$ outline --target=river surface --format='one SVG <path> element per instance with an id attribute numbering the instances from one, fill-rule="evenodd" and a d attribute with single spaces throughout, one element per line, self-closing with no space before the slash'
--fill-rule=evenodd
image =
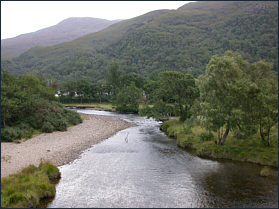
<path id="1" fill-rule="evenodd" d="M 246 207 L 263 208 L 271 207 L 278 208 L 278 169 L 272 170 L 272 176 L 262 178 L 259 174 L 263 166 L 247 163 L 233 161 L 205 159 L 196 156 L 193 151 L 180 148 L 176 145 L 176 141 L 166 136 L 159 128 L 160 123 L 134 114 L 119 114 L 111 112 L 88 110 L 76 110 L 82 113 L 117 116 L 127 121 L 136 122 L 137 126 L 126 129 L 84 151 L 79 158 L 69 164 L 59 167 L 62 177 L 56 187 L 56 195 L 52 202 L 48 203 L 47 207 L 52 208 L 87 208 L 91 207 L 108 208 L 142 207 L 147 208 L 155 207 L 160 208 L 201 208 L 232 207 L 242 208 Z"/>

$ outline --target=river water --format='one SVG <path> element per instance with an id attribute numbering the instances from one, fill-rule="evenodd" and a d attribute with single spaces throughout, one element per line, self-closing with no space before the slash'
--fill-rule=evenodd
<path id="1" fill-rule="evenodd" d="M 261 177 L 259 174 L 263 166 L 249 163 L 221 160 L 204 159 L 197 157 L 193 151 L 179 148 L 174 140 L 166 136 L 159 128 L 160 123 L 134 114 L 119 114 L 111 112 L 88 110 L 77 110 L 82 113 L 118 116 L 125 120 L 137 123 L 138 125 L 121 131 L 109 138 L 84 151 L 79 158 L 69 164 L 59 167 L 62 177 L 56 187 L 56 195 L 52 202 L 48 203 L 47 207 L 52 208 L 85 208 L 93 207 L 104 208 L 146 207 L 169 208 L 179 207 L 190 208 L 235 207 L 239 208 L 248 207 L 255 207 L 265 208 L 269 207 L 278 208 L 278 170 L 274 169 L 270 177 Z"/>

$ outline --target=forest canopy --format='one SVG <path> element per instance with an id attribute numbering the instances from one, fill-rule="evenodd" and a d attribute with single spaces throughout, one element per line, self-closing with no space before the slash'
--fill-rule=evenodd
<path id="1" fill-rule="evenodd" d="M 205 72 L 207 64 L 213 55 L 223 55 L 227 50 L 238 51 L 243 58 L 251 63 L 262 60 L 273 64 L 272 70 L 278 72 L 278 2 L 229 1 L 230 2 L 196 2 L 188 4 L 177 10 L 162 10 L 151 12 L 135 18 L 117 23 L 97 33 L 90 34 L 73 41 L 49 47 L 35 47 L 22 54 L 18 57 L 11 60 L 2 60 L 1 65 L 7 72 L 16 77 L 20 75 L 31 74 L 56 81 L 59 85 L 66 80 L 73 80 L 84 79 L 94 83 L 104 79 L 108 71 L 109 63 L 114 62 L 118 63 L 123 74 L 135 73 L 147 78 L 155 71 L 178 71 L 185 74 L 191 74 L 196 78 Z"/>

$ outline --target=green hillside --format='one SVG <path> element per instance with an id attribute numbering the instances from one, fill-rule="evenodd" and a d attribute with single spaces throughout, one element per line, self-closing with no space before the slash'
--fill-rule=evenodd
<path id="1" fill-rule="evenodd" d="M 14 58 L 18 56 L 22 53 L 33 47 L 38 46 L 50 46 L 61 43 L 71 41 L 79 37 L 92 33 L 99 31 L 121 20 L 115 20 L 113 21 L 102 19 L 87 17 L 74 17 L 63 20 L 56 25 L 45 28 L 38 31 L 20 35 L 16 37 L 1 40 L 1 58 Z"/>
<path id="2" fill-rule="evenodd" d="M 92 82 L 103 79 L 107 71 L 108 62 L 117 61 L 124 73 L 134 72 L 147 77 L 154 71 L 174 70 L 191 74 L 195 77 L 203 73 L 211 57 L 216 54 L 221 55 L 228 50 L 238 51 L 247 61 L 254 62 L 262 59 L 274 63 L 273 70 L 278 71 L 278 1 L 250 1 L 210 2 L 196 2 L 187 4 L 176 10 L 160 10 L 151 12 L 135 18 L 119 22 L 101 31 L 87 35 L 71 41 L 48 47 L 35 47 L 21 54 L 18 58 L 1 60 L 1 66 L 14 76 L 30 73 L 60 82 L 66 79 L 76 80 L 84 78 Z"/>

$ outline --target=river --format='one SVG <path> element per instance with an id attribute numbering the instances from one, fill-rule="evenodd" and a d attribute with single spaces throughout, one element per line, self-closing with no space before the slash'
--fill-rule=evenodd
<path id="1" fill-rule="evenodd" d="M 278 169 L 272 170 L 272 176 L 262 178 L 259 174 L 263 166 L 247 163 L 225 160 L 204 159 L 197 157 L 193 151 L 180 148 L 176 145 L 176 141 L 166 136 L 159 128 L 160 123 L 134 114 L 119 114 L 111 112 L 88 110 L 76 110 L 82 113 L 118 116 L 127 121 L 136 122 L 137 126 L 126 129 L 84 151 L 79 158 L 69 164 L 59 167 L 62 177 L 56 187 L 56 197 L 46 206 L 50 208 L 87 208 L 91 207 L 106 208 L 144 207 L 171 208 L 177 207 L 184 208 L 212 208 L 221 207 L 225 208 L 232 207 L 242 208 L 244 207 L 265 208 L 269 207 L 278 208 Z"/>

